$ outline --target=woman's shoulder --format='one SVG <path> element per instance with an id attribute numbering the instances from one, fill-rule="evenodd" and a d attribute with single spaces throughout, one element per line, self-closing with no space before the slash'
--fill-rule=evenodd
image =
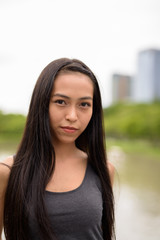
<path id="1" fill-rule="evenodd" d="M 111 182 L 112 186 L 114 182 L 115 168 L 114 166 L 111 162 L 107 161 L 107 166 L 109 171 Z"/>
<path id="2" fill-rule="evenodd" d="M 13 156 L 8 156 L 6 159 L 1 162 L 0 161 L 0 166 L 5 166 L 9 168 L 11 168 L 13 164 L 14 158 Z"/>
<path id="3" fill-rule="evenodd" d="M 8 156 L 10 157 L 7 157 L 4 161 L 0 162 L 0 184 L 3 182 L 8 180 L 10 174 L 10 170 L 13 164 L 13 156 Z"/>

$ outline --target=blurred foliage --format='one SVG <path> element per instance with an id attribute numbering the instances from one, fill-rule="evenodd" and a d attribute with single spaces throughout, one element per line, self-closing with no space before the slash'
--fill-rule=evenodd
<path id="1" fill-rule="evenodd" d="M 0 141 L 5 140 L 19 140 L 21 138 L 24 128 L 24 127 L 26 121 L 26 117 L 24 115 L 18 114 L 4 114 L 1 110 L 0 113 Z"/>
<path id="2" fill-rule="evenodd" d="M 106 134 L 108 136 L 116 138 L 142 139 L 146 139 L 150 140 L 154 142 L 158 142 L 160 139 L 160 102 L 156 102 L 152 103 L 146 104 L 121 103 L 114 105 L 111 106 L 105 109 L 104 110 L 104 122 Z"/>

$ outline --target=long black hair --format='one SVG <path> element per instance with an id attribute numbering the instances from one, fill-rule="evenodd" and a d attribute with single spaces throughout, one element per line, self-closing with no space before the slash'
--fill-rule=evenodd
<path id="1" fill-rule="evenodd" d="M 107 161 L 105 145 L 105 140 L 103 124 L 103 114 L 100 91 L 96 77 L 90 69 L 82 62 L 76 59 L 61 58 L 48 64 L 41 73 L 36 83 L 32 96 L 23 136 L 17 152 L 14 158 L 14 161 L 9 180 L 5 198 L 4 217 L 4 228 L 6 240 L 28 240 L 29 224 L 29 216 L 32 210 L 33 211 L 40 230 L 41 239 L 46 239 L 51 240 L 56 239 L 54 235 L 54 229 L 51 228 L 44 202 L 45 190 L 46 186 L 50 179 L 55 167 L 55 154 L 51 136 L 49 120 L 49 104 L 55 79 L 59 72 L 64 71 L 71 71 L 80 72 L 90 77 L 93 83 L 94 88 L 93 101 L 93 113 L 90 121 L 84 132 L 80 135 L 76 141 L 76 146 L 87 153 L 89 161 L 98 175 L 102 185 L 103 209 L 102 226 L 104 239 L 109 240 L 113 239 L 114 233 L 114 202 L 112 188 L 107 165 Z"/>

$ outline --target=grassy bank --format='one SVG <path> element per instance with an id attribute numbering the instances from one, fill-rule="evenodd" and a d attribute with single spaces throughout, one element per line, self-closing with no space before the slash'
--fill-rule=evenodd
<path id="1" fill-rule="evenodd" d="M 11 138 L 8 139 L 0 138 L 0 151 L 16 150 L 20 141 L 20 140 L 19 138 L 15 139 L 16 138 L 11 139 Z"/>
<path id="2" fill-rule="evenodd" d="M 125 140 L 110 138 L 109 137 L 106 141 L 107 148 L 108 150 L 112 148 L 111 147 L 115 146 L 119 146 L 125 153 L 131 155 L 140 156 L 148 158 L 152 158 L 152 156 L 155 160 L 155 158 L 160 161 L 160 146 L 153 144 L 154 143 L 147 140 Z"/>

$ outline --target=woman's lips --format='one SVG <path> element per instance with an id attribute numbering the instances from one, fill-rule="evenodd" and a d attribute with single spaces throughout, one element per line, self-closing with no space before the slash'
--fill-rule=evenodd
<path id="1" fill-rule="evenodd" d="M 78 129 L 73 127 L 65 126 L 64 127 L 60 127 L 66 132 L 69 133 L 73 133 L 77 131 Z"/>

